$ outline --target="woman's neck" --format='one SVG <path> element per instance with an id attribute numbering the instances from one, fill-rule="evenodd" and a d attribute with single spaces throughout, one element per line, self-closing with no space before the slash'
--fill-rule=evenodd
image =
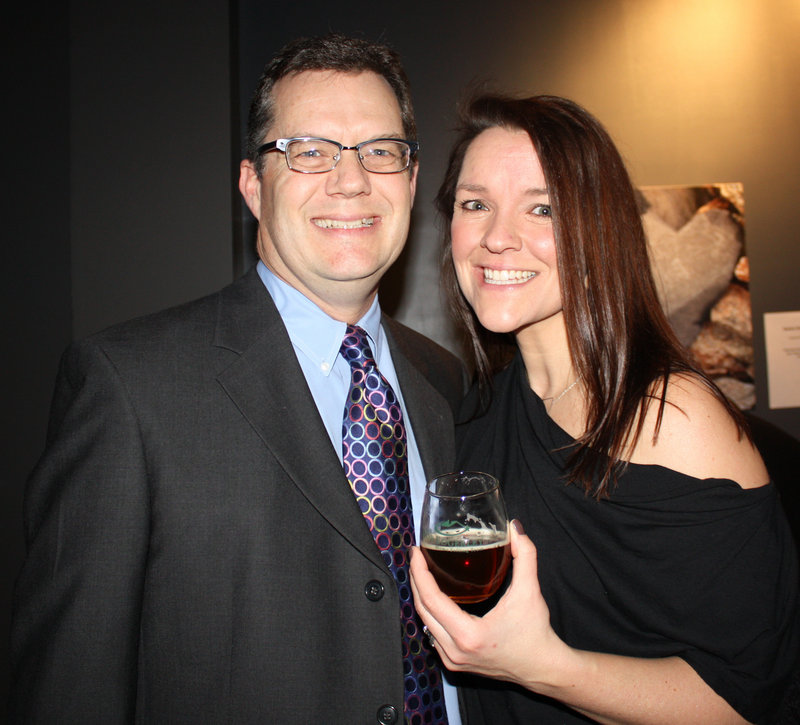
<path id="1" fill-rule="evenodd" d="M 569 350 L 564 322 L 560 325 L 545 326 L 541 324 L 527 329 L 517 334 L 516 339 L 521 353 L 530 387 L 542 400 L 549 417 L 572 437 L 577 439 L 585 432 L 587 411 L 585 392 L 578 373 L 574 368 Z"/>
<path id="2" fill-rule="evenodd" d="M 543 321 L 519 331 L 516 335 L 516 340 L 523 359 L 530 387 L 544 400 L 553 400 L 575 382 L 577 375 L 572 363 L 565 329 L 562 318 L 559 324 L 545 324 L 550 321 Z"/>

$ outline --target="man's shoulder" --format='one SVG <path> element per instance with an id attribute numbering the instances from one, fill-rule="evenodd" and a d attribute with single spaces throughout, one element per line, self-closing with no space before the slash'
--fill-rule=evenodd
<path id="1" fill-rule="evenodd" d="M 201 364 L 209 355 L 221 355 L 228 351 L 240 352 L 248 347 L 254 339 L 270 331 L 273 317 L 269 313 L 270 300 L 256 274 L 255 280 L 248 274 L 217 291 L 194 300 L 118 323 L 75 341 L 65 350 L 64 361 L 82 367 L 98 355 L 124 367 L 129 365 L 137 369 L 160 365 L 182 370 L 195 363 Z"/>
<path id="2" fill-rule="evenodd" d="M 254 307 L 260 292 L 261 304 L 267 297 L 255 272 L 248 273 L 220 289 L 193 300 L 181 303 L 153 312 L 116 323 L 77 342 L 89 344 L 123 344 L 144 343 L 149 340 L 200 335 L 207 336 L 209 328 L 213 328 L 224 314 L 223 305 L 231 309 L 230 315 L 235 317 L 235 310 L 243 310 Z"/>
<path id="3" fill-rule="evenodd" d="M 459 370 L 463 369 L 463 364 L 454 354 L 435 341 L 419 332 L 392 318 L 384 315 L 382 321 L 385 329 L 403 354 L 415 363 L 432 361 L 437 364 L 444 366 L 448 369 Z"/>

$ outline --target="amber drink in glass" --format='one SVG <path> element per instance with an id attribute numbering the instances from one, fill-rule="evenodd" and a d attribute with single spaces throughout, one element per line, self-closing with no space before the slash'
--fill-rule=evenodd
<path id="1" fill-rule="evenodd" d="M 497 479 L 485 472 L 462 471 L 439 476 L 427 484 L 421 515 L 420 546 L 429 568 L 441 589 L 456 602 L 466 604 L 480 602 L 490 597 L 498 590 L 505 578 L 511 558 L 506 510 Z"/>

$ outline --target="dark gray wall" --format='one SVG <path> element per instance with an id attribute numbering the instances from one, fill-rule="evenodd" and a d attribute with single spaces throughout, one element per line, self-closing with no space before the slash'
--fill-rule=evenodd
<path id="1" fill-rule="evenodd" d="M 0 623 L 0 702 L 4 709 L 8 675 L 7 638 L 13 580 L 23 554 L 21 509 L 23 481 L 42 447 L 56 361 L 61 350 L 71 339 L 70 239 L 69 216 L 69 129 L 67 118 L 69 108 L 67 7 L 55 5 L 45 14 L 37 6 L 15 3 L 4 16 L 2 45 L 7 81 L 4 108 L 3 165 L 4 169 L 2 242 L 0 248 L 2 274 L 0 328 L 2 355 L 0 434 L 2 461 L 0 468 Z"/>
<path id="2" fill-rule="evenodd" d="M 152 2 L 103 2 L 99 0 L 74 0 L 70 3 L 71 81 L 71 211 L 74 335 L 83 336 L 112 323 L 198 297 L 232 280 L 232 207 L 231 104 L 236 98 L 230 87 L 229 5 L 223 0 Z"/>
<path id="3" fill-rule="evenodd" d="M 5 705 L 8 677 L 7 637 L 13 582 L 23 557 L 22 500 L 24 481 L 43 447 L 48 409 L 59 356 L 69 341 L 121 320 L 200 296 L 230 281 L 233 276 L 233 169 L 238 169 L 236 87 L 229 82 L 237 67 L 230 54 L 230 5 L 223 0 L 149 2 L 76 0 L 46 6 L 15 4 L 3 24 L 3 47 L 11 82 L 4 110 L 5 125 L 3 158 L 10 183 L 4 184 L 2 320 L 3 356 L 1 438 L 3 442 L 0 539 L 3 546 L 0 598 L 0 701 Z"/>

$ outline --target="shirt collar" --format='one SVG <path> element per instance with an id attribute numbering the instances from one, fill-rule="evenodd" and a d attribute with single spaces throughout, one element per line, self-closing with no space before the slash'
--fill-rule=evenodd
<path id="1" fill-rule="evenodd" d="M 273 300 L 283 321 L 293 345 L 311 360 L 314 365 L 325 375 L 329 375 L 337 359 L 346 330 L 346 323 L 333 319 L 299 291 L 279 278 L 260 261 L 257 265 L 257 271 Z M 369 309 L 357 324 L 365 330 L 370 338 L 372 350 L 377 364 L 380 366 L 379 352 L 383 346 L 383 331 L 381 327 L 381 312 L 377 294 Z"/>

